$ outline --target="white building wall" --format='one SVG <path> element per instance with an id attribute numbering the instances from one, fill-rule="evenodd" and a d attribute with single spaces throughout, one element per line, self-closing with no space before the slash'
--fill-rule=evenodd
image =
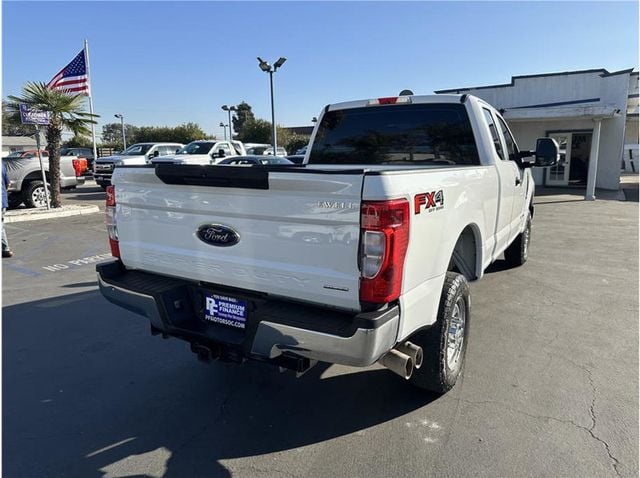
<path id="1" fill-rule="evenodd" d="M 622 162 L 627 108 L 627 101 L 629 93 L 629 73 L 602 77 L 600 95 L 601 103 L 614 105 L 620 109 L 620 115 L 603 121 L 600 142 L 600 152 L 598 158 L 598 163 L 596 187 L 617 190 L 619 186 L 620 171 Z"/>
<path id="2" fill-rule="evenodd" d="M 558 103 L 591 100 L 583 103 L 569 103 L 574 106 L 583 104 L 587 106 L 614 106 L 620 110 L 620 115 L 614 118 L 602 120 L 596 187 L 617 190 L 619 185 L 620 168 L 625 140 L 625 127 L 628 96 L 638 89 L 638 75 L 627 71 L 608 75 L 604 70 L 591 70 L 590 71 L 563 73 L 525 77 L 514 77 L 512 81 L 513 85 L 502 85 L 454 90 L 443 90 L 439 93 L 467 93 L 481 98 L 499 109 L 504 109 L 540 106 Z M 522 149 L 535 149 L 535 139 L 546 136 L 547 131 L 558 130 L 593 129 L 594 125 L 592 119 L 578 120 L 520 121 L 508 121 L 517 142 Z M 533 172 L 539 185 L 542 179 L 542 172 Z"/>

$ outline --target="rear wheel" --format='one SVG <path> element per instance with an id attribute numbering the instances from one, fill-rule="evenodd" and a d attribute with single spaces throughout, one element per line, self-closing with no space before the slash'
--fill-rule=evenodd
<path id="1" fill-rule="evenodd" d="M 517 267 L 522 265 L 528 260 L 528 251 L 531 235 L 531 216 L 529 212 L 527 215 L 526 223 L 524 231 L 517 236 L 509 247 L 506 249 L 504 253 L 507 264 L 512 267 Z"/>
<path id="2" fill-rule="evenodd" d="M 44 182 L 37 180 L 35 180 L 30 182 L 24 187 L 23 192 L 23 200 L 26 206 L 31 208 L 38 207 L 46 207 L 47 205 L 45 189 Z M 50 195 L 50 188 L 48 184 L 47 186 Z"/>
<path id="3" fill-rule="evenodd" d="M 413 372 L 410 381 L 419 388 L 438 393 L 444 393 L 448 391 L 454 386 L 462 372 L 464 363 L 467 342 L 470 306 L 470 296 L 468 283 L 463 275 L 447 271 L 439 306 L 437 320 L 429 329 L 418 332 L 408 340 L 421 347 L 423 351 L 423 362 L 421 367 Z"/>

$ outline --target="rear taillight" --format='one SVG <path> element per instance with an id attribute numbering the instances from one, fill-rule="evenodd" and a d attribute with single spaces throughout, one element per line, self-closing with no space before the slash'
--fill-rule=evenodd
<path id="1" fill-rule="evenodd" d="M 364 302 L 383 304 L 397 299 L 401 292 L 404 261 L 409 241 L 409 226 L 410 210 L 408 201 L 404 198 L 386 201 L 363 201 L 361 211 L 361 254 L 360 261 L 361 271 L 360 300 Z"/>
<path id="2" fill-rule="evenodd" d="M 72 163 L 76 178 L 77 177 L 82 176 L 82 175 L 87 169 L 87 160 L 84 158 L 79 158 L 75 159 L 72 159 Z"/>
<path id="3" fill-rule="evenodd" d="M 114 257 L 120 258 L 119 246 L 116 219 L 116 206 L 115 187 L 111 185 L 106 188 L 106 221 L 105 221 L 108 234 L 111 252 Z"/>

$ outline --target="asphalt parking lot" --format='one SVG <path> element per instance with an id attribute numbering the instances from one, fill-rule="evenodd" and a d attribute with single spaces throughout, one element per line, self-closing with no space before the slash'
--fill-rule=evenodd
<path id="1" fill-rule="evenodd" d="M 109 252 L 101 214 L 6 225 L 16 257 L 3 261 L 3 472 L 6 477 L 105 477 L 128 476 L 167 477 L 253 477 L 528 476 L 618 477 L 638 474 L 638 203 L 614 201 L 586 202 L 562 195 L 540 197 L 537 206 L 529 261 L 523 268 L 507 270 L 499 260 L 482 280 L 472 285 L 472 322 L 464 378 L 449 394 L 439 397 L 414 390 L 400 378 L 377 366 L 366 369 L 320 365 L 298 379 L 265 365 L 200 364 L 184 342 L 151 337 L 146 320 L 107 303 L 97 291 L 93 264 Z M 102 204 L 102 193 L 87 186 L 74 194 Z"/>

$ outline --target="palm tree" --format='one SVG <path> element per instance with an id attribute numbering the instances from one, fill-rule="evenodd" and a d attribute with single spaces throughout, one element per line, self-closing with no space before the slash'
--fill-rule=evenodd
<path id="1" fill-rule="evenodd" d="M 15 117 L 19 117 L 19 104 L 25 104 L 36 109 L 49 112 L 50 116 L 50 122 L 46 129 L 47 149 L 49 153 L 49 168 L 51 192 L 51 206 L 56 208 L 61 206 L 60 195 L 60 160 L 61 136 L 64 129 L 68 129 L 76 135 L 90 134 L 89 125 L 96 124 L 95 119 L 98 115 L 92 115 L 84 110 L 84 95 L 49 89 L 45 83 L 39 82 L 27 82 L 23 88 L 22 96 L 8 96 L 7 109 L 8 113 Z"/>

